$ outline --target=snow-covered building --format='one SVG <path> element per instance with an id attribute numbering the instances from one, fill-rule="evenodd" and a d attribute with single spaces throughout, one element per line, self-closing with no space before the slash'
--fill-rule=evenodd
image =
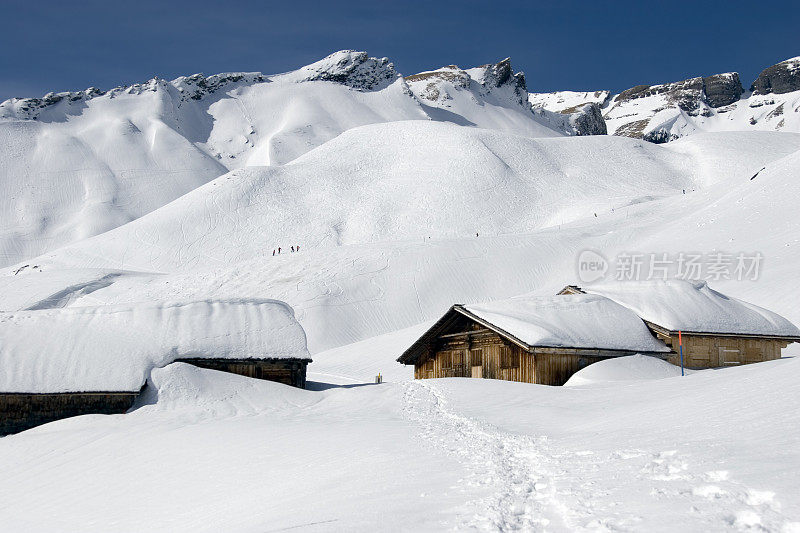
<path id="1" fill-rule="evenodd" d="M 480 377 L 561 386 L 579 369 L 603 359 L 637 353 L 655 356 L 680 365 L 678 331 L 681 335 L 685 367 L 691 368 L 712 368 L 778 359 L 788 343 L 800 341 L 800 330 L 786 319 L 773 312 L 714 291 L 705 282 L 669 281 L 630 282 L 585 288 L 569 285 L 553 297 L 524 296 L 478 305 L 455 305 L 398 358 L 399 363 L 414 365 L 416 379 L 443 377 Z"/>
<path id="2" fill-rule="evenodd" d="M 490 378 L 550 385 L 563 385 L 577 370 L 602 359 L 639 353 L 667 358 L 671 350 L 662 342 L 653 336 L 640 318 L 632 310 L 600 295 L 576 294 L 568 296 L 524 296 L 478 305 L 455 305 L 398 358 L 399 363 L 415 365 L 415 378 L 460 377 Z"/>
<path id="3" fill-rule="evenodd" d="M 683 347 L 684 365 L 690 368 L 714 368 L 779 359 L 783 348 L 790 343 L 800 341 L 800 330 L 787 319 L 769 310 L 725 295 L 712 289 L 703 281 L 692 282 L 681 280 L 656 280 L 639 282 L 627 282 L 610 285 L 593 285 L 583 288 L 574 285 L 565 287 L 559 294 L 565 295 L 588 294 L 606 297 L 636 313 L 658 339 L 670 347 L 672 353 L 667 360 L 680 365 L 679 332 Z"/>
<path id="4" fill-rule="evenodd" d="M 87 307 L 73 307 L 0 313 L 0 436 L 66 417 L 94 413 L 123 413 L 130 409 L 145 386 L 151 370 L 178 361 L 304 388 L 307 364 L 311 361 L 306 345 L 306 336 L 291 307 L 281 301 L 242 299 Z"/>

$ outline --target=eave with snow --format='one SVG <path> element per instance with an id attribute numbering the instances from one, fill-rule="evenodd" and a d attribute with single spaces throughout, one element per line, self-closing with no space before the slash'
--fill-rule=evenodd
<path id="1" fill-rule="evenodd" d="M 550 385 L 562 385 L 578 370 L 599 360 L 638 353 L 666 358 L 670 349 L 651 335 L 643 323 L 634 313 L 606 298 L 589 295 L 576 295 L 571 297 L 522 297 L 479 305 L 455 305 L 398 358 L 398 362 L 414 366 L 416 379 L 443 377 L 481 377 Z"/>

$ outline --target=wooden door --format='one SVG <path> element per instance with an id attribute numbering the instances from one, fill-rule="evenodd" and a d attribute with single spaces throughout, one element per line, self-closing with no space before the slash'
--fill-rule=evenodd
<path id="1" fill-rule="evenodd" d="M 471 378 L 483 378 L 483 350 L 479 348 L 475 349 L 469 350 L 469 361 L 471 369 Z"/>

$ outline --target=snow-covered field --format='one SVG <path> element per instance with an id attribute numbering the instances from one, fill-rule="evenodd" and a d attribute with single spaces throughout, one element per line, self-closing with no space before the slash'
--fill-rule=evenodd
<path id="1" fill-rule="evenodd" d="M 488 380 L 452 379 L 366 384 L 357 379 L 337 386 L 314 383 L 305 391 L 174 363 L 153 373 L 150 396 L 128 415 L 82 417 L 60 421 L 0 440 L 0 520 L 8 531 L 276 531 L 294 529 L 311 531 L 437 531 L 445 529 L 583 531 L 796 531 L 800 524 L 799 478 L 800 414 L 790 406 L 800 400 L 796 383 L 798 360 L 786 360 L 676 377 L 657 367 L 620 383 L 629 363 L 619 359 L 615 368 L 602 373 L 615 379 L 604 384 L 594 376 L 591 385 L 558 388 Z"/>
<path id="2" fill-rule="evenodd" d="M 0 121 L 4 165 L 0 189 L 0 384 L 39 386 L 46 367 L 54 379 L 110 376 L 108 361 L 135 360 L 121 380 L 150 380 L 145 398 L 127 415 L 77 417 L 0 439 L 0 529 L 12 531 L 350 531 L 451 529 L 581 531 L 800 531 L 800 420 L 797 358 L 679 376 L 663 361 L 632 357 L 589 366 L 563 388 L 484 380 L 450 379 L 418 382 L 394 359 L 454 303 L 470 305 L 522 295 L 551 296 L 567 284 L 581 283 L 576 260 L 589 249 L 609 260 L 608 282 L 620 254 L 757 254 L 764 258 L 756 279 L 708 279 L 710 287 L 800 322 L 799 134 L 782 131 L 700 132 L 663 145 L 614 136 L 566 137 L 517 100 L 519 86 L 502 77 L 502 63 L 463 71 L 446 68 L 405 82 L 387 62 L 347 52 L 283 75 L 238 74 L 204 78 L 202 95 L 193 76 L 47 104 L 33 122 L 19 101 L 4 104 Z M 259 342 L 276 334 L 275 320 L 290 314 L 288 352 L 311 352 L 308 391 L 168 362 L 184 349 L 238 354 L 265 349 Z"/>

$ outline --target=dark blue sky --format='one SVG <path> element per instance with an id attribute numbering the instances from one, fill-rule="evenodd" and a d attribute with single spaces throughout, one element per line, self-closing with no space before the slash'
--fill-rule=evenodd
<path id="1" fill-rule="evenodd" d="M 13 96 L 39 96 L 49 91 L 78 90 L 94 85 L 104 89 L 157 77 L 170 78 L 185 74 L 243 70 L 273 73 L 294 69 L 340 49 L 352 48 L 391 58 L 400 72 L 408 74 L 453 63 L 465 67 L 496 61 L 510 55 L 515 69 L 525 71 L 530 91 L 610 89 L 621 90 L 642 83 L 651 84 L 728 71 L 739 71 L 746 89 L 761 69 L 781 60 L 800 55 L 800 5 L 799 1 L 695 2 L 579 2 L 564 0 L 548 2 L 403 1 L 387 2 L 293 2 L 141 0 L 115 1 L 37 1 L 0 0 L 0 100 Z"/>

